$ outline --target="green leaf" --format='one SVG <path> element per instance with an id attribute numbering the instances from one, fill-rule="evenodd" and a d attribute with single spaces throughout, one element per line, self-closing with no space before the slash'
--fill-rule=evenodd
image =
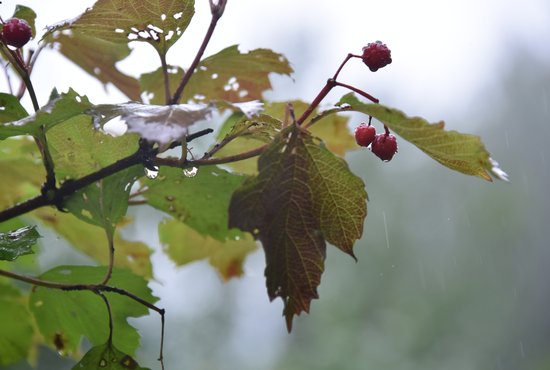
<path id="1" fill-rule="evenodd" d="M 194 14 L 194 0 L 150 0 L 146 2 L 135 0 L 99 0 L 88 10 L 74 21 L 68 21 L 49 32 L 58 32 L 69 29 L 76 35 L 81 34 L 113 43 L 126 44 L 132 41 L 142 41 L 151 44 L 161 55 L 165 55 L 167 51 L 181 36 L 188 26 Z"/>
<path id="2" fill-rule="evenodd" d="M 45 172 L 35 143 L 27 138 L 16 138 L 5 140 L 0 143 L 0 173 L 5 174 L 0 182 L 0 208 L 5 208 L 11 206 L 20 201 L 39 194 L 41 186 L 45 179 Z"/>
<path id="3" fill-rule="evenodd" d="M 130 356 L 120 351 L 111 343 L 107 342 L 105 344 L 91 348 L 84 356 L 79 363 L 74 366 L 72 370 L 95 370 L 99 369 L 114 370 L 148 370 L 148 369 L 140 367 L 136 361 Z"/>
<path id="4" fill-rule="evenodd" d="M 33 36 L 36 37 L 35 21 L 36 17 L 36 13 L 30 8 L 26 6 L 20 5 L 16 5 L 15 11 L 13 17 L 14 18 L 24 19 L 29 25 L 31 27 Z"/>
<path id="5" fill-rule="evenodd" d="M 48 132 L 47 136 L 51 154 L 55 164 L 56 176 L 60 179 L 75 179 L 94 172 L 136 152 L 138 148 L 138 137 L 134 135 L 126 135 L 114 137 L 94 128 L 88 115 L 78 115 L 64 122 Z"/>
<path id="6" fill-rule="evenodd" d="M 283 131 L 278 139 L 261 155 L 258 163 L 259 175 L 245 182 L 233 195 L 230 206 L 230 225 L 252 233 L 261 241 L 266 253 L 266 273 L 268 294 L 271 300 L 281 296 L 285 304 L 284 313 L 289 331 L 292 326 L 292 318 L 303 311 L 308 312 L 311 300 L 318 297 L 317 290 L 324 267 L 327 241 L 353 256 L 352 248 L 355 240 L 361 237 L 366 210 L 366 194 L 362 181 L 350 172 L 345 162 L 320 145 L 305 131 L 293 125 Z"/>
<path id="7" fill-rule="evenodd" d="M 32 213 L 33 216 L 40 220 L 46 225 L 54 229 L 59 235 L 65 239 L 77 250 L 90 257 L 101 264 L 106 265 L 109 260 L 109 251 L 104 230 L 100 228 L 87 223 L 82 222 L 71 214 L 58 212 L 47 208 L 42 208 Z M 134 273 L 149 279 L 152 277 L 152 266 L 150 258 L 152 251 L 147 245 L 141 242 L 135 242 L 124 239 L 117 230 L 114 234 L 115 258 L 115 267 L 131 269 Z"/>
<path id="8" fill-rule="evenodd" d="M 27 308 L 27 299 L 15 288 L 0 281 L 0 316 L 2 319 L 2 323 L 0 331 L 0 366 L 6 366 L 20 361 L 26 358 L 32 346 L 34 332 L 32 323 L 32 319 Z"/>
<path id="9" fill-rule="evenodd" d="M 443 121 L 431 124 L 419 117 L 408 117 L 403 112 L 377 104 L 365 104 L 360 101 L 351 93 L 344 96 L 338 104 L 346 111 L 358 111 L 376 118 L 404 139 L 410 142 L 438 162 L 451 169 L 468 175 L 477 176 L 492 182 L 491 176 L 507 181 L 508 177 L 506 173 L 500 169 L 497 162 L 492 159 L 478 136 L 445 130 Z"/>
<path id="10" fill-rule="evenodd" d="M 164 250 L 175 263 L 179 266 L 203 259 L 208 259 L 210 264 L 218 271 L 224 280 L 228 280 L 233 277 L 241 276 L 243 272 L 242 265 L 247 255 L 256 250 L 256 245 L 253 239 L 247 234 L 237 240 L 229 240 L 222 242 L 211 237 L 202 235 L 183 223 L 176 220 L 165 220 L 159 224 L 159 237 Z"/>
<path id="11" fill-rule="evenodd" d="M 158 179 L 148 179 L 143 182 L 149 188 L 143 195 L 152 206 L 171 215 L 178 220 L 188 225 L 201 234 L 222 241 L 243 236 L 239 230 L 229 230 L 227 212 L 231 195 L 242 183 L 246 177 L 230 173 L 216 167 L 205 166 L 199 169 L 197 175 L 191 178 L 185 176 L 180 169 L 168 167 L 161 167 Z"/>
<path id="12" fill-rule="evenodd" d="M 128 127 L 128 133 L 136 133 L 149 142 L 158 144 L 160 152 L 166 150 L 171 143 L 184 141 L 188 132 L 188 127 L 198 122 L 209 118 L 212 108 L 206 105 L 198 104 L 153 105 L 134 103 L 125 103 L 117 105 L 100 105 L 94 108 L 94 115 L 103 117 L 102 121 L 105 122 L 112 118 L 120 116 L 120 119 L 126 123 Z"/>
<path id="13" fill-rule="evenodd" d="M 80 190 L 68 197 L 64 204 L 66 209 L 77 217 L 86 222 L 102 227 L 107 231 L 108 235 L 112 235 L 116 226 L 126 214 L 128 206 L 128 200 L 131 188 L 134 182 L 143 175 L 143 165 L 137 165 L 118 172 Z"/>
<path id="14" fill-rule="evenodd" d="M 16 97 L 10 94 L 4 93 L 0 93 L 0 124 L 4 123 L 18 120 L 28 116 L 27 112 Z M 2 135 L 2 125 L 0 128 L 0 141 L 6 138 Z"/>
<path id="15" fill-rule="evenodd" d="M 83 335 L 94 345 L 100 345 L 108 339 L 109 333 L 108 315 L 105 303 L 101 298 L 91 291 L 72 291 L 56 290 L 40 287 L 35 287 L 32 292 L 29 306 L 39 328 L 47 343 L 55 345 L 58 351 L 67 354 L 72 354 L 78 351 Z M 139 345 L 140 339 L 137 330 L 128 324 L 128 317 L 141 317 L 148 314 L 148 309 L 125 296 L 113 293 L 105 292 L 113 313 L 113 344 L 123 352 L 133 354 Z M 43 274 L 40 278 L 47 281 L 69 284 L 98 284 L 106 274 L 106 268 L 102 267 L 80 266 L 59 266 Z M 153 296 L 144 279 L 126 270 L 115 269 L 110 280 L 111 285 L 129 292 L 141 298 L 150 303 L 154 303 L 157 299 Z"/>
<path id="16" fill-rule="evenodd" d="M 140 100 L 140 91 L 139 82 L 134 78 L 123 73 L 116 67 L 116 63 L 124 59 L 131 53 L 131 49 L 125 44 L 118 43 L 98 38 L 92 35 L 80 32 L 65 34 L 58 32 L 48 37 L 45 41 L 53 45 L 67 58 L 80 67 L 86 72 L 101 82 L 105 86 L 110 83 L 116 87 L 130 99 L 136 101 Z"/>
<path id="17" fill-rule="evenodd" d="M 12 261 L 23 255 L 34 253 L 32 248 L 36 243 L 37 239 L 41 237 L 41 236 L 36 229 L 36 226 L 27 226 L 5 233 L 0 233 L 0 260 Z"/>
<path id="18" fill-rule="evenodd" d="M 28 135 L 39 136 L 42 125 L 46 131 L 65 121 L 78 115 L 82 115 L 87 109 L 91 108 L 92 105 L 85 96 L 81 96 L 71 89 L 68 93 L 61 94 L 61 96 L 49 102 L 46 106 L 42 107 L 39 111 L 32 115 L 12 122 L 4 123 L 0 125 L 0 140 L 13 136 L 24 135 Z"/>

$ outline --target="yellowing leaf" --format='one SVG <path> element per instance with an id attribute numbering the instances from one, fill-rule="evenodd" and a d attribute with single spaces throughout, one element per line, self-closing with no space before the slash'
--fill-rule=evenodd
<path id="1" fill-rule="evenodd" d="M 25 138 L 16 138 L 2 141 L 0 144 L 0 173 L 5 174 L 0 183 L 0 207 L 5 208 L 25 199 L 38 194 L 45 179 L 45 172 L 34 142 Z"/>
<path id="2" fill-rule="evenodd" d="M 310 134 L 293 125 L 283 131 L 270 147 L 261 155 L 258 162 L 259 175 L 246 181 L 234 194 L 230 206 L 230 225 L 252 233 L 261 241 L 266 254 L 266 273 L 268 294 L 271 300 L 281 296 L 285 304 L 284 313 L 289 331 L 292 326 L 292 318 L 303 311 L 308 312 L 311 300 L 318 297 L 317 290 L 324 267 L 326 240 L 352 256 L 353 242 L 362 235 L 363 223 L 366 213 L 366 194 L 362 181 L 350 172 L 345 162 L 314 141 Z"/>
<path id="3" fill-rule="evenodd" d="M 229 240 L 222 242 L 211 237 L 202 235 L 183 223 L 173 219 L 171 220 L 165 220 L 159 224 L 159 232 L 160 240 L 165 251 L 177 265 L 184 265 L 196 261 L 204 259 L 208 259 L 211 265 L 219 272 L 221 277 L 225 280 L 235 277 L 241 276 L 243 272 L 242 265 L 247 255 L 256 250 L 256 245 L 254 241 L 250 236 L 244 235 L 238 240 Z"/>
<path id="4" fill-rule="evenodd" d="M 58 212 L 47 208 L 42 208 L 32 213 L 33 216 L 43 221 L 45 225 L 54 229 L 57 233 L 68 241 L 76 249 L 102 264 L 106 265 L 109 260 L 109 249 L 104 229 L 83 222 L 70 214 Z M 115 257 L 114 262 L 115 267 L 130 269 L 135 273 L 146 278 L 151 278 L 152 274 L 152 267 L 150 258 L 152 251 L 148 246 L 141 242 L 135 242 L 126 240 L 121 236 L 119 232 L 115 231 L 114 236 Z"/>
<path id="5" fill-rule="evenodd" d="M 497 162 L 492 159 L 478 136 L 451 131 L 444 130 L 444 122 L 430 123 L 419 117 L 408 117 L 400 111 L 377 104 L 367 104 L 360 102 L 352 93 L 343 97 L 338 104 L 346 111 L 358 111 L 372 116 L 388 126 L 390 130 L 416 146 L 441 164 L 456 171 L 469 175 L 477 176 L 492 182 L 491 175 L 506 181 L 508 178 L 506 173 L 500 169 Z"/>

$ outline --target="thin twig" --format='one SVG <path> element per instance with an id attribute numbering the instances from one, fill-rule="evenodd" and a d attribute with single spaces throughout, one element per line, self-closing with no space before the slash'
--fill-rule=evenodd
<path id="1" fill-rule="evenodd" d="M 180 100 L 185 87 L 189 81 L 198 65 L 200 62 L 206 48 L 210 41 L 216 27 L 217 23 L 223 14 L 227 0 L 219 0 L 217 5 L 210 0 L 211 11 L 212 15 L 211 21 L 207 31 L 194 59 L 182 78 L 169 104 L 177 104 Z"/>
<path id="2" fill-rule="evenodd" d="M 99 292 L 96 292 L 103 300 L 107 308 L 108 318 L 109 330 L 108 343 L 110 344 L 112 343 L 113 333 L 113 325 L 112 310 L 110 304 L 108 300 L 102 292 L 98 291 Z"/>
<path id="3" fill-rule="evenodd" d="M 235 162 L 243 160 L 254 157 L 261 154 L 268 146 L 267 144 L 245 152 L 234 155 L 222 157 L 214 158 L 203 158 L 196 160 L 185 161 L 183 164 L 178 158 L 155 158 L 153 161 L 154 164 L 158 166 L 165 166 L 181 168 L 195 167 L 211 165 L 215 165 Z"/>

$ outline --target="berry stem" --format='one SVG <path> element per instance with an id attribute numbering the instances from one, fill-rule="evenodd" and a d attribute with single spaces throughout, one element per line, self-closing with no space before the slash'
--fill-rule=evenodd
<path id="1" fill-rule="evenodd" d="M 350 85 L 335 81 L 335 85 L 343 87 L 353 91 L 370 100 L 375 103 L 379 103 L 379 100 L 376 98 L 367 93 L 362 90 L 356 88 Z"/>
<path id="2" fill-rule="evenodd" d="M 327 80 L 326 84 L 313 101 L 298 119 L 296 123 L 300 126 L 309 116 L 332 89 L 337 83 L 333 78 Z"/>
<path id="3" fill-rule="evenodd" d="M 347 62 L 352 58 L 362 58 L 361 56 L 350 53 L 349 53 L 339 67 L 332 78 L 333 80 L 337 80 L 337 78 L 339 74 Z"/>

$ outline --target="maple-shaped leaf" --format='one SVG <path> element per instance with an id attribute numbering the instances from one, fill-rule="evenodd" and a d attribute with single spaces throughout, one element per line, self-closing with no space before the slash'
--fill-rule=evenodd
<path id="1" fill-rule="evenodd" d="M 189 24 L 194 14 L 194 0 L 150 0 L 146 2 L 138 0 L 99 0 L 83 14 L 75 19 L 62 22 L 49 28 L 48 32 L 44 38 L 44 42 L 53 45 L 65 56 L 104 84 L 111 83 L 133 100 L 140 100 L 139 82 L 134 78 L 123 73 L 116 67 L 116 63 L 126 58 L 132 52 L 127 43 L 134 41 L 144 41 L 153 46 L 159 54 L 164 56 L 168 50 L 181 36 Z"/>
<path id="2" fill-rule="evenodd" d="M 468 175 L 477 176 L 492 182 L 491 175 L 507 182 L 508 176 L 491 157 L 478 136 L 445 130 L 443 121 L 431 124 L 422 118 L 416 117 L 408 117 L 401 111 L 378 104 L 366 104 L 358 100 L 352 92 L 344 96 L 338 104 L 342 111 L 356 111 L 364 113 L 376 118 L 388 127 L 392 131 L 413 144 L 439 163 L 451 169 Z"/>
<path id="3" fill-rule="evenodd" d="M 353 243 L 362 236 L 363 224 L 366 213 L 366 194 L 362 180 L 352 174 L 344 161 L 335 156 L 300 127 L 293 125 L 283 131 L 259 158 L 258 165 L 259 174 L 244 183 L 233 195 L 229 211 L 229 225 L 252 233 L 261 241 L 266 255 L 266 279 L 268 294 L 271 300 L 281 296 L 285 304 L 284 312 L 288 329 L 291 329 L 293 316 L 309 310 L 311 300 L 318 297 L 317 290 L 324 267 L 327 241 L 353 256 Z"/>
<path id="4" fill-rule="evenodd" d="M 99 369 L 112 370 L 148 370 L 148 369 L 140 367 L 138 363 L 130 356 L 117 349 L 111 342 L 106 342 L 108 343 L 91 348 L 83 357 L 72 369 L 75 370 L 95 370 Z"/>
<path id="5" fill-rule="evenodd" d="M 209 102 L 213 100 L 219 100 L 231 102 L 241 102 L 262 99 L 263 92 L 272 88 L 269 78 L 270 73 L 289 75 L 294 72 L 287 59 L 283 56 L 268 49 L 257 49 L 244 53 L 239 51 L 238 45 L 233 45 L 201 61 L 183 92 L 182 101 Z M 164 103 L 164 81 L 163 72 L 160 68 L 153 72 L 144 74 L 140 77 L 140 81 L 143 94 L 149 98 L 151 103 L 158 104 Z M 179 67 L 169 67 L 168 71 L 170 90 L 175 91 L 184 74 L 184 70 Z"/>
<path id="6" fill-rule="evenodd" d="M 189 126 L 209 118 L 212 110 L 212 106 L 201 104 L 155 105 L 149 105 L 129 102 L 124 104 L 114 105 L 99 105 L 89 112 L 95 115 L 103 124 L 112 119 L 118 116 L 128 127 L 127 133 L 137 133 L 144 139 L 152 143 L 157 143 L 161 152 L 167 149 L 171 143 L 184 141 L 187 134 Z"/>
<path id="7" fill-rule="evenodd" d="M 92 345 L 100 345 L 108 339 L 109 333 L 109 322 L 107 309 L 103 300 L 96 294 L 87 290 L 76 290 L 72 291 L 57 290 L 40 287 L 36 287 L 32 290 L 29 307 L 36 320 L 37 325 L 46 342 L 55 345 L 58 351 L 67 354 L 77 353 L 84 335 Z M 113 344 L 123 352 L 133 354 L 139 345 L 140 337 L 136 329 L 128 323 L 128 319 L 147 315 L 150 311 L 144 306 L 136 303 L 129 298 L 112 292 L 104 292 L 110 303 L 113 321 Z M 49 281 L 68 284 L 97 284 L 101 282 L 106 272 L 106 267 L 82 266 L 58 266 L 42 274 L 39 278 Z M 110 284 L 133 294 L 150 303 L 156 302 L 157 298 L 153 296 L 147 285 L 147 281 L 127 270 L 114 269 Z"/>
<path id="8" fill-rule="evenodd" d="M 241 276 L 243 272 L 243 263 L 246 256 L 257 249 L 255 241 L 249 235 L 245 234 L 238 239 L 234 239 L 222 241 L 201 234 L 185 224 L 179 221 L 172 219 L 167 219 L 159 224 L 159 238 L 164 250 L 172 260 L 179 266 L 203 259 L 208 259 L 209 263 L 216 269 L 224 280 Z"/>

